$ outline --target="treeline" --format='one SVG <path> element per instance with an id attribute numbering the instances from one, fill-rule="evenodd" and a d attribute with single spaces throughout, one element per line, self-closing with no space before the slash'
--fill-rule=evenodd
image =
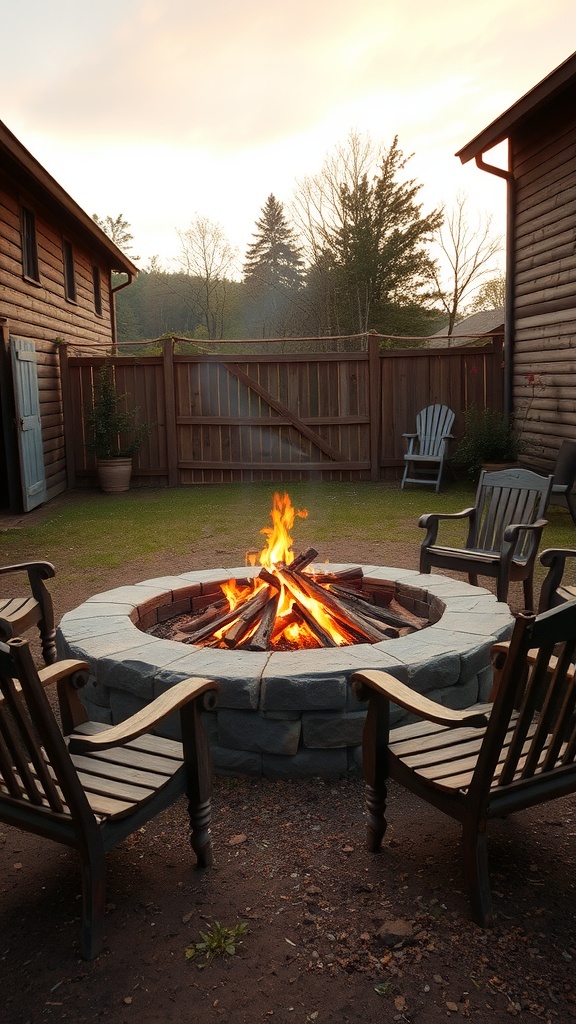
<path id="1" fill-rule="evenodd" d="M 267 198 L 244 256 L 241 281 L 238 277 L 235 254 L 220 226 L 199 215 L 186 231 L 179 231 L 181 251 L 179 272 L 166 271 L 156 258 L 130 287 L 117 292 L 118 340 L 142 341 L 170 334 L 197 340 L 253 339 L 356 336 L 372 330 L 383 336 L 426 337 L 456 323 L 466 297 L 499 248 L 485 230 L 478 235 L 470 231 L 464 217 L 464 200 L 460 198 L 457 214 L 447 218 L 447 236 L 441 236 L 446 213 L 442 207 L 426 212 L 419 200 L 420 184 L 406 176 L 407 159 L 395 139 L 389 148 L 377 147 L 353 133 L 314 177 L 304 179 L 297 188 L 288 213 L 272 193 Z M 121 216 L 103 225 L 114 239 L 132 240 Z M 445 285 L 439 266 L 452 268 Z"/>
<path id="2" fill-rule="evenodd" d="M 204 312 L 196 298 L 203 281 L 181 272 L 142 271 L 129 287 L 118 292 L 116 298 L 118 342 L 143 342 L 169 335 L 200 341 L 211 337 L 215 340 L 278 338 L 323 337 L 329 334 L 314 309 L 313 295 L 307 292 L 306 286 L 294 292 L 284 291 L 268 292 L 259 303 L 248 283 L 229 280 L 221 283 L 222 298 L 218 332 L 209 333 Z M 387 317 L 379 322 L 379 333 L 424 337 L 442 329 L 447 319 L 441 311 L 410 304 L 403 306 L 390 305 Z M 350 328 L 343 333 L 358 333 Z"/>

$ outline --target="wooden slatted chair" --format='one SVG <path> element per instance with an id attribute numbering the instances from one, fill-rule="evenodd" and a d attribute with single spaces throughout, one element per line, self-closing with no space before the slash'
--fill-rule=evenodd
<path id="1" fill-rule="evenodd" d="M 38 627 L 40 635 L 43 656 L 46 664 L 52 664 L 56 659 L 56 634 L 52 601 L 50 594 L 43 581 L 54 577 L 55 569 L 51 563 L 44 561 L 36 561 L 0 567 L 0 575 L 16 573 L 27 573 L 30 591 L 26 596 L 14 597 L 0 597 L 0 640 L 7 640 L 14 636 L 19 636 L 33 627 Z"/>
<path id="2" fill-rule="evenodd" d="M 517 619 L 511 641 L 494 645 L 493 654 L 498 687 L 492 704 L 478 704 L 464 711 L 452 711 L 414 692 L 384 671 L 360 671 L 351 676 L 357 698 L 370 701 L 363 737 L 363 763 L 366 786 L 368 848 L 374 852 L 379 851 L 387 825 L 385 816 L 388 778 L 394 780 L 461 823 L 465 872 L 469 888 L 472 917 L 481 926 L 489 925 L 493 918 L 488 868 L 486 832 L 488 821 L 576 791 L 576 684 L 573 661 L 576 644 L 576 604 L 570 603 L 537 616 L 523 612 Z M 421 718 L 417 723 L 389 730 L 389 710 L 391 701 Z"/>
<path id="3" fill-rule="evenodd" d="M 576 600 L 576 589 L 575 568 L 573 565 L 571 575 L 566 579 L 564 578 L 566 562 L 576 558 L 576 549 L 546 549 L 538 556 L 541 563 L 548 568 L 548 572 L 543 582 L 540 593 L 539 612 L 545 611 L 562 603 Z"/>
<path id="4" fill-rule="evenodd" d="M 416 432 L 403 434 L 407 441 L 407 452 L 404 456 L 405 466 L 401 486 L 402 490 L 406 483 L 429 484 L 435 485 L 435 491 L 439 492 L 448 443 L 452 437 L 451 430 L 456 415 L 448 406 L 436 404 L 425 408 L 418 414 L 416 422 Z"/>
<path id="5" fill-rule="evenodd" d="M 474 506 L 457 513 L 433 513 L 422 515 L 418 525 L 427 531 L 420 553 L 420 572 L 429 574 L 433 566 L 467 573 L 470 583 L 478 586 L 478 575 L 497 579 L 497 600 L 507 602 L 510 581 L 523 581 L 525 609 L 534 609 L 533 579 L 535 562 L 542 532 L 548 521 L 543 518 L 549 499 L 553 477 L 545 477 L 524 469 L 510 469 L 491 473 L 482 470 L 479 482 Z M 468 535 L 463 547 L 438 546 L 437 541 L 439 525 L 442 520 L 451 521 L 468 520 Z"/>
<path id="6" fill-rule="evenodd" d="M 105 899 L 105 854 L 132 832 L 168 806 L 182 793 L 187 793 L 191 826 L 191 844 L 200 867 L 212 864 L 210 829 L 211 762 L 209 745 L 199 716 L 205 700 L 213 702 L 216 684 L 209 679 L 191 678 L 180 682 L 123 723 L 112 727 L 89 721 L 77 691 L 87 680 L 87 663 L 64 660 L 37 671 L 26 641 L 18 637 L 0 645 L 0 821 L 75 848 L 81 860 L 82 892 L 81 955 L 90 960 L 102 949 Z M 183 744 L 150 734 L 165 717 L 180 709 Z M 44 687 L 56 682 L 64 735 L 58 726 Z"/>

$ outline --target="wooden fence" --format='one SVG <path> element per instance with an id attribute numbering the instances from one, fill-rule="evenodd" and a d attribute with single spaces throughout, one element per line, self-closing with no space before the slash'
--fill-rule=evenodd
<path id="1" fill-rule="evenodd" d="M 431 403 L 445 403 L 456 411 L 455 438 L 462 432 L 462 413 L 469 405 L 502 409 L 503 388 L 502 345 L 498 339 L 483 347 L 379 350 L 377 338 L 367 336 L 364 352 L 309 352 L 298 354 L 237 354 L 175 355 L 173 339 L 165 339 L 159 356 L 115 356 L 112 360 L 119 392 L 126 393 L 126 408 L 139 408 L 139 417 L 154 426 L 134 462 L 134 483 L 144 486 L 175 486 L 209 482 L 272 480 L 381 480 L 399 476 L 406 444 L 402 434 L 414 430 L 417 411 Z M 69 355 L 66 346 L 60 348 L 68 486 L 95 483 L 94 460 L 85 453 L 85 414 L 92 401 L 93 382 L 104 357 Z"/>

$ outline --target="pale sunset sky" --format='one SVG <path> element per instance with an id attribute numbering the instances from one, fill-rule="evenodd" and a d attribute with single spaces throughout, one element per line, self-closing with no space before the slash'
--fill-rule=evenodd
<path id="1" fill-rule="evenodd" d="M 423 184 L 420 196 L 426 212 L 443 202 L 449 209 L 458 193 L 467 195 L 471 217 L 492 215 L 494 234 L 504 233 L 505 183 L 456 158 L 453 154 L 576 50 L 576 5 L 573 0 L 548 0 L 543 4 L 516 0 L 356 0 L 355 4 L 336 0 L 137 0 L 29 0 L 2 8 L 1 119 L 88 214 L 124 216 L 131 227 L 141 268 L 156 254 L 166 269 L 174 269 L 180 245 L 176 229 L 186 230 L 197 215 L 218 222 L 242 260 L 267 196 L 272 192 L 288 209 L 297 180 L 318 173 L 324 161 L 354 130 L 387 147 L 397 133 L 404 155 L 414 153 L 405 173 Z M 494 163 L 506 159 L 494 151 Z"/>

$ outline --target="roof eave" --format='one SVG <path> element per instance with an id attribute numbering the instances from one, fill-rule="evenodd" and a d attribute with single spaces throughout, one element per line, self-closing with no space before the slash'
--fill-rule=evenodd
<path id="1" fill-rule="evenodd" d="M 508 138 L 513 128 L 530 116 L 564 90 L 576 77 L 576 52 L 494 121 L 472 140 L 455 154 L 463 164 L 484 153 Z"/>
<path id="2" fill-rule="evenodd" d="M 138 268 L 112 241 L 98 226 L 94 220 L 86 213 L 18 140 L 2 121 L 0 121 L 0 152 L 4 151 L 34 180 L 36 184 L 63 208 L 79 225 L 82 229 L 90 234 L 99 248 L 105 250 L 109 257 L 111 269 L 127 274 L 131 277 L 138 275 Z"/>

